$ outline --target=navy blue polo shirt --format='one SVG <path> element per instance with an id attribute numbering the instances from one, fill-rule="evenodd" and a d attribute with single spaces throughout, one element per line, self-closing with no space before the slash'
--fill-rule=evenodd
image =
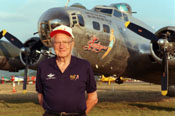
<path id="1" fill-rule="evenodd" d="M 85 92 L 90 93 L 96 91 L 96 81 L 95 81 L 92 69 L 88 61 L 72 56 L 71 57 L 71 61 L 69 65 L 66 70 L 62 73 L 56 63 L 56 57 L 50 58 L 40 63 L 38 67 L 36 82 L 36 91 L 43 94 L 43 108 L 49 111 L 58 112 L 56 113 L 63 112 L 81 112 L 86 110 L 86 105 Z"/>

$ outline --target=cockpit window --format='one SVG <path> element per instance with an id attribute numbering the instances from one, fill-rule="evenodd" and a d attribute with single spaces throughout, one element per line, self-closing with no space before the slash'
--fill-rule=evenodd
<path id="1" fill-rule="evenodd" d="M 110 9 L 100 8 L 95 8 L 96 13 L 97 12 L 100 12 L 111 15 L 113 10 L 114 9 Z"/>
<path id="2" fill-rule="evenodd" d="M 83 15 L 77 14 L 80 26 L 84 26 L 84 20 L 82 16 Z"/>
<path id="3" fill-rule="evenodd" d="M 94 21 L 92 22 L 93 24 L 93 28 L 97 30 L 100 30 L 100 24 L 98 22 Z"/>
<path id="4" fill-rule="evenodd" d="M 117 11 L 118 10 L 114 10 L 114 14 L 113 14 L 115 17 L 122 18 L 122 16 L 121 12 Z"/>

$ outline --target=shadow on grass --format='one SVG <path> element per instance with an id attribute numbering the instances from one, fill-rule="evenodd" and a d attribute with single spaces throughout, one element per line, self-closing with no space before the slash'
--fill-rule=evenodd
<path id="1" fill-rule="evenodd" d="M 160 93 L 161 92 L 145 91 L 132 91 L 128 90 L 130 91 L 124 90 L 117 90 L 119 91 L 114 91 L 102 92 L 98 92 L 98 93 L 99 102 L 156 102 L 161 101 L 167 99 L 169 99 L 169 97 L 162 96 Z"/>
<path id="2" fill-rule="evenodd" d="M 161 95 L 160 91 L 155 91 L 147 90 L 142 91 L 142 89 L 138 90 L 129 89 L 133 86 L 128 86 L 128 88 L 124 90 L 122 89 L 114 89 L 108 86 L 103 86 L 103 85 L 99 87 L 97 91 L 98 92 L 98 96 L 99 102 L 112 102 L 110 103 L 117 102 L 115 103 L 120 102 L 158 102 L 167 99 L 169 99 L 169 97 L 165 97 Z M 35 90 L 35 87 L 34 86 L 30 86 L 34 92 L 29 92 L 25 94 L 20 93 L 10 94 L 0 94 L 0 103 L 1 103 L 5 105 L 4 103 L 27 103 L 31 102 L 37 104 L 38 104 L 37 93 L 33 90 Z M 4 89 L 6 87 L 6 85 L 4 85 Z M 4 90 L 3 89 L 1 86 L 2 90 Z"/>
<path id="3" fill-rule="evenodd" d="M 27 92 L 29 93 L 24 94 L 20 93 L 10 94 L 0 94 L 0 103 L 1 103 L 8 107 L 6 103 L 29 103 L 30 102 L 31 103 L 32 102 L 36 104 L 38 104 L 37 93 Z"/>
<path id="4" fill-rule="evenodd" d="M 98 96 L 99 102 L 157 102 L 162 100 L 169 99 L 169 97 L 165 97 L 160 95 L 160 92 L 153 92 L 147 91 L 149 92 L 137 91 L 133 91 L 119 90 L 117 91 L 112 91 L 98 92 Z M 38 104 L 37 93 L 28 92 L 27 94 L 18 93 L 12 94 L 0 94 L 0 103 L 6 102 L 7 103 L 27 103 L 32 102 L 36 104 Z"/>
<path id="5" fill-rule="evenodd" d="M 144 104 L 129 104 L 129 105 L 138 107 L 139 108 L 147 108 L 151 110 L 155 110 L 166 111 L 175 111 L 175 108 L 171 108 L 159 106 L 156 106 Z"/>

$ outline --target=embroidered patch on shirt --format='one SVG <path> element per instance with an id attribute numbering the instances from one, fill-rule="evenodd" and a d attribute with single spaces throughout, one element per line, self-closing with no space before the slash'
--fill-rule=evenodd
<path id="1" fill-rule="evenodd" d="M 48 80 L 52 79 L 56 79 L 55 74 L 49 73 L 51 74 L 48 74 L 46 79 Z"/>
<path id="2" fill-rule="evenodd" d="M 79 75 L 77 75 L 73 74 L 75 75 L 70 75 L 70 80 L 75 80 L 79 79 Z"/>

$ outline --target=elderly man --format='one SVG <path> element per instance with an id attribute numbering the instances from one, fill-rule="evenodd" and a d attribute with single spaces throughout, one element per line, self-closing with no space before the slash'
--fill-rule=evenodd
<path id="1" fill-rule="evenodd" d="M 39 102 L 43 107 L 45 111 L 44 115 L 42 116 L 86 116 L 86 115 L 93 107 L 97 102 L 96 83 L 94 77 L 93 72 L 90 65 L 88 61 L 81 59 L 71 55 L 72 48 L 74 47 L 74 36 L 72 33 L 72 29 L 69 27 L 62 25 L 57 27 L 50 33 L 50 35 L 53 43 L 53 47 L 55 51 L 56 55 L 56 57 L 50 58 L 40 63 L 38 67 L 36 83 L 36 90 L 38 93 L 38 98 Z M 87 100 L 85 97 L 85 92 L 87 92 Z"/>

